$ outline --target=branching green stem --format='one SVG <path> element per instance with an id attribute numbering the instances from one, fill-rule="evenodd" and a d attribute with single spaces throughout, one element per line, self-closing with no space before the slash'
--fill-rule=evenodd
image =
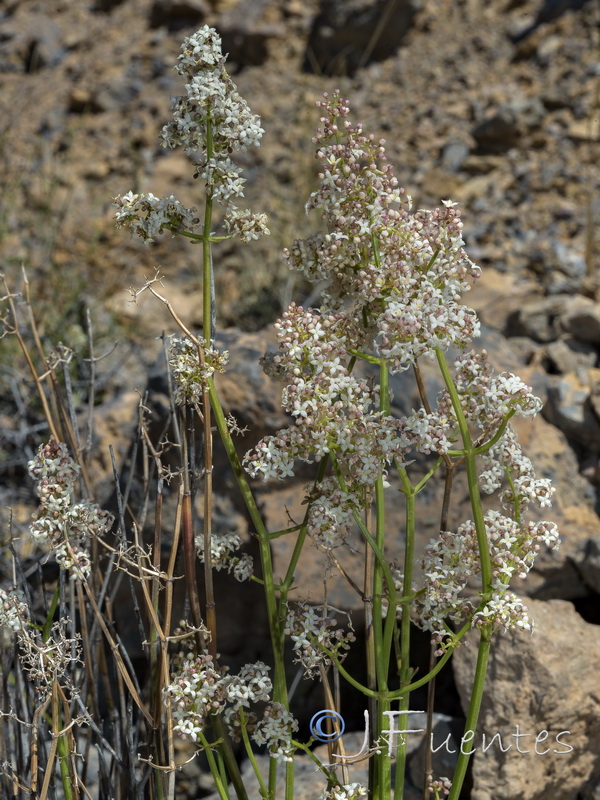
<path id="1" fill-rule="evenodd" d="M 491 559 L 479 489 L 475 449 L 473 444 L 457 390 L 451 376 L 443 352 L 438 349 L 436 354 L 446 387 L 449 393 L 462 437 L 471 505 L 478 545 L 481 574 L 481 594 L 483 607 L 491 599 L 492 591 Z M 482 629 L 474 680 L 466 723 L 465 732 L 475 731 L 478 719 L 489 657 L 491 638 L 491 626 L 487 623 Z M 469 759 L 472 752 L 472 745 L 468 744 L 466 750 L 462 746 L 454 776 L 449 800 L 458 800 L 465 777 Z"/>

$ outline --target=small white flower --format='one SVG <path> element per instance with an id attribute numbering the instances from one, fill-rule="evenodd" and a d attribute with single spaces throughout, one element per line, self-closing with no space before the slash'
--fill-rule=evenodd
<path id="1" fill-rule="evenodd" d="M 256 725 L 252 737 L 258 745 L 267 745 L 270 757 L 284 763 L 293 761 L 294 747 L 292 743 L 292 734 L 299 729 L 298 723 L 288 710 L 281 703 L 272 703 L 264 709 L 263 717 Z"/>
<path id="2" fill-rule="evenodd" d="M 357 783 L 350 783 L 352 784 L 339 785 L 323 791 L 319 796 L 318 800 L 359 800 L 359 798 L 367 797 L 369 792 L 361 785 Z"/>
<path id="3" fill-rule="evenodd" d="M 28 465 L 29 474 L 36 482 L 36 490 L 40 500 L 40 505 L 30 526 L 30 533 L 37 542 L 50 545 L 54 549 L 57 562 L 61 568 L 69 570 L 71 579 L 87 577 L 91 570 L 90 555 L 84 544 L 91 538 L 103 536 L 111 529 L 114 520 L 112 516 L 87 500 L 76 503 L 71 502 L 79 467 L 70 457 L 66 445 L 51 439 L 49 443 L 40 447 L 36 456 Z"/>

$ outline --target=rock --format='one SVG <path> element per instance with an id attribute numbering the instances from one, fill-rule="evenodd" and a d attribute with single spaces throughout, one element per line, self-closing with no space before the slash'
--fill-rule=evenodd
<path id="1" fill-rule="evenodd" d="M 525 455 L 531 459 L 537 476 L 551 479 L 556 490 L 551 508 L 530 515 L 532 519 L 549 519 L 557 524 L 561 538 L 560 550 L 539 553 L 533 568 L 524 581 L 516 580 L 512 582 L 517 592 L 541 599 L 562 599 L 573 600 L 587 596 L 590 591 L 581 580 L 578 566 L 584 558 L 589 539 L 598 533 L 598 517 L 595 511 L 595 492 L 579 473 L 577 460 L 564 434 L 539 415 L 535 419 L 513 418 L 512 423 L 516 430 Z M 527 372 L 521 369 L 522 378 L 531 382 Z M 530 373 L 535 373 L 535 368 L 531 368 Z"/>
<path id="2" fill-rule="evenodd" d="M 540 9 L 538 10 L 536 18 L 536 26 L 556 19 L 567 12 L 581 9 L 589 0 L 544 0 Z"/>
<path id="3" fill-rule="evenodd" d="M 568 131 L 568 135 L 574 139 L 593 142 L 600 140 L 600 121 L 597 115 L 591 115 L 586 119 L 573 121 L 569 126 Z"/>
<path id="4" fill-rule="evenodd" d="M 559 18 L 569 10 L 580 10 L 589 0 L 545 0 L 537 11 L 535 18 L 528 24 L 522 27 L 520 31 L 513 36 L 513 40 L 517 43 L 522 43 L 522 41 L 538 30 L 540 26 L 555 20 Z"/>
<path id="5" fill-rule="evenodd" d="M 556 35 L 554 36 L 549 36 L 541 42 L 537 48 L 536 54 L 537 58 L 541 64 L 546 65 L 555 56 L 562 46 L 562 38 Z"/>
<path id="6" fill-rule="evenodd" d="M 443 168 L 452 173 L 457 172 L 462 168 L 465 161 L 469 155 L 470 149 L 469 145 L 462 141 L 454 141 L 446 145 L 443 151 L 441 159 L 441 164 Z"/>
<path id="7" fill-rule="evenodd" d="M 294 758 L 295 781 L 294 786 L 294 800 L 313 800 L 321 795 L 326 787 L 325 778 L 312 759 L 300 752 Z M 366 787 L 368 783 L 369 761 L 363 758 L 356 763 L 347 765 L 349 783 L 358 783 Z M 243 762 L 242 773 L 244 784 L 248 792 L 249 800 L 261 800 L 258 781 L 248 760 Z M 347 757 L 361 752 L 364 736 L 364 732 L 356 733 L 350 732 L 343 735 L 341 739 Z M 285 791 L 285 767 L 279 764 L 277 772 L 278 778 L 276 792 L 277 796 L 283 796 Z M 407 782 L 404 791 L 404 800 L 421 800 L 423 794 Z M 261 755 L 256 758 L 263 777 L 269 774 L 269 756 Z M 314 754 L 327 765 L 329 761 L 327 745 L 321 745 L 314 748 Z M 219 800 L 219 794 L 213 793 L 205 800 Z M 341 781 L 343 780 L 339 766 L 333 770 Z M 306 735 L 297 734 L 300 740 L 308 739 L 308 731 L 302 731 Z"/>
<path id="8" fill-rule="evenodd" d="M 68 102 L 68 110 L 73 113 L 81 114 L 90 113 L 99 113 L 106 110 L 105 106 L 99 99 L 97 93 L 91 90 L 80 87 L 73 87 L 69 95 Z"/>
<path id="9" fill-rule="evenodd" d="M 272 39 L 285 39 L 286 33 L 285 27 L 268 21 L 269 0 L 241 0 L 236 6 L 220 16 L 217 27 L 222 38 L 223 50 L 238 69 L 248 66 L 258 66 L 265 63 L 269 55 L 269 44 Z"/>
<path id="10" fill-rule="evenodd" d="M 126 1 L 124 0 L 96 0 L 92 10 L 98 11 L 107 12 L 111 11 L 119 5 Z"/>
<path id="11" fill-rule="evenodd" d="M 585 253 L 581 250 L 576 249 L 571 245 L 559 240 L 553 240 L 551 246 L 556 262 L 557 267 L 569 277 L 581 280 L 586 275 L 586 270 Z"/>
<path id="12" fill-rule="evenodd" d="M 580 473 L 593 485 L 600 488 L 600 454 L 591 452 L 585 452 L 580 459 Z"/>
<path id="13" fill-rule="evenodd" d="M 530 338 L 522 336 L 516 336 L 509 339 L 510 346 L 514 353 L 520 364 L 524 365 L 528 365 L 533 363 L 537 363 L 539 345 Z"/>
<path id="14" fill-rule="evenodd" d="M 201 25 L 211 9 L 204 0 L 153 0 L 149 20 L 150 26 L 154 28 L 165 25 L 171 30 L 178 30 L 195 25 Z"/>
<path id="15" fill-rule="evenodd" d="M 581 795 L 581 800 L 600 800 L 600 779 L 589 783 L 585 786 Z"/>
<path id="16" fill-rule="evenodd" d="M 508 273 L 502 273 L 492 267 L 488 267 L 483 270 L 480 278 L 476 281 L 471 290 L 465 297 L 465 302 L 475 309 L 481 322 L 510 337 L 517 335 L 517 330 L 512 327 L 510 323 L 522 308 L 539 298 L 539 288 L 536 282 L 523 278 L 516 278 L 514 274 Z M 529 335 L 529 339 L 534 338 Z"/>
<path id="17" fill-rule="evenodd" d="M 600 369 L 594 369 L 588 371 L 591 392 L 590 397 L 590 403 L 598 419 L 600 419 Z"/>
<path id="18" fill-rule="evenodd" d="M 564 309 L 569 298 L 562 295 L 558 295 L 526 303 L 512 314 L 507 323 L 507 332 L 511 335 L 524 335 L 538 342 L 549 342 L 557 338 L 559 318 Z"/>
<path id="19" fill-rule="evenodd" d="M 223 405 L 227 413 L 232 413 L 242 428 L 247 425 L 252 433 L 241 442 L 249 450 L 261 436 L 273 433 L 289 424 L 289 418 L 281 407 L 281 396 L 282 384 L 267 376 L 263 371 L 260 361 L 267 351 L 275 349 L 275 342 L 272 333 L 267 331 L 256 334 L 245 333 L 232 328 L 218 335 L 217 342 L 218 349 L 230 351 L 230 359 L 225 374 L 217 376 L 216 383 Z"/>
<path id="20" fill-rule="evenodd" d="M 582 550 L 582 557 L 578 564 L 578 569 L 582 579 L 589 588 L 595 593 L 600 595 L 600 536 L 596 535 L 588 540 L 585 546 Z"/>
<path id="21" fill-rule="evenodd" d="M 29 74 L 37 72 L 56 65 L 64 58 L 66 52 L 63 32 L 61 27 L 51 15 L 34 13 L 20 23 L 15 23 L 3 30 L 0 40 L 0 70 L 5 71 L 19 71 Z"/>
<path id="22" fill-rule="evenodd" d="M 97 497 L 103 499 L 109 497 L 114 490 L 114 482 L 110 451 L 112 447 L 117 467 L 121 468 L 135 435 L 139 423 L 138 412 L 140 401 L 140 396 L 133 388 L 129 391 L 124 392 L 95 410 L 93 415 L 94 435 L 94 446 L 90 472 Z"/>
<path id="23" fill-rule="evenodd" d="M 568 332 L 581 341 L 600 344 L 600 304 L 586 297 L 576 296 L 566 302 L 559 319 L 561 329 Z"/>
<path id="24" fill-rule="evenodd" d="M 473 786 L 471 800 L 488 800 L 492 797 L 526 800 L 577 800 L 586 784 L 597 782 L 600 775 L 600 698 L 597 693 L 597 678 L 600 655 L 600 628 L 583 621 L 570 603 L 559 601 L 542 602 L 527 600 L 530 615 L 535 624 L 533 635 L 513 630 L 493 640 L 486 685 L 474 743 L 477 748 L 472 764 Z M 459 647 L 451 660 L 465 714 L 468 706 L 477 655 L 475 641 L 471 647 Z M 556 642 L 561 642 L 565 658 L 557 657 Z M 482 742 L 484 733 L 489 747 L 484 753 Z M 492 744 L 492 738 L 497 734 L 501 737 Z M 501 738 L 506 753 L 500 750 Z"/>
<path id="25" fill-rule="evenodd" d="M 547 402 L 543 412 L 546 419 L 565 433 L 567 437 L 584 445 L 587 449 L 600 450 L 600 422 L 590 402 L 591 389 L 590 380 L 584 369 L 577 372 L 571 372 L 558 378 L 550 377 L 548 385 Z M 588 372 L 597 372 L 597 370 L 589 370 Z"/>
<path id="26" fill-rule="evenodd" d="M 555 341 L 550 343 L 540 351 L 536 357 L 537 361 L 545 365 L 546 371 L 551 373 L 566 374 L 574 370 L 578 371 L 596 367 L 598 360 L 598 353 L 594 347 L 571 336 L 565 336 Z"/>
<path id="27" fill-rule="evenodd" d="M 426 726 L 426 713 L 412 714 L 406 717 L 406 722 L 402 725 L 408 730 L 418 730 L 423 732 L 419 734 L 407 734 L 408 745 L 419 736 L 421 741 L 409 757 L 409 772 L 412 784 L 417 787 L 422 786 L 425 769 L 427 750 L 432 754 L 432 769 L 434 777 L 451 776 L 455 769 L 463 726 L 460 721 L 443 714 L 434 713 L 431 738 L 424 735 Z M 400 721 L 404 719 L 400 716 L 396 724 L 400 728 Z"/>
<path id="28" fill-rule="evenodd" d="M 503 103 L 495 110 L 490 110 L 485 118 L 474 127 L 472 134 L 481 152 L 502 152 L 515 145 L 524 133 L 528 130 L 538 127 L 546 113 L 544 107 L 539 97 L 527 97 L 520 93 L 515 93 L 510 99 Z"/>
<path id="29" fill-rule="evenodd" d="M 269 43 L 272 39 L 285 37 L 285 29 L 279 26 L 260 25 L 255 27 L 246 26 L 243 22 L 238 21 L 237 23 L 220 29 L 224 51 L 228 53 L 231 60 L 239 68 L 247 66 L 258 66 L 263 64 L 267 61 L 269 54 Z"/>
<path id="30" fill-rule="evenodd" d="M 380 61 L 389 57 L 396 51 L 405 35 L 412 25 L 415 14 L 422 6 L 421 0 L 399 0 L 392 4 L 384 0 L 321 0 L 319 14 L 314 21 L 307 45 L 305 66 L 307 70 L 331 74 L 351 74 L 372 61 Z"/>

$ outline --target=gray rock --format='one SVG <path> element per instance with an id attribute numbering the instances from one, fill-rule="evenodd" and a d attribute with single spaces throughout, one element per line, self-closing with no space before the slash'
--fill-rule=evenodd
<path id="1" fill-rule="evenodd" d="M 560 325 L 562 329 L 570 333 L 581 341 L 600 344 L 600 305 L 589 298 L 577 296 L 568 300 L 560 316 Z"/>
<path id="2" fill-rule="evenodd" d="M 248 66 L 258 66 L 264 64 L 269 56 L 269 44 L 271 40 L 278 39 L 285 40 L 286 30 L 284 26 L 272 22 L 269 13 L 269 0 L 240 0 L 234 7 L 220 15 L 217 27 L 222 38 L 223 52 L 228 53 L 228 60 L 239 69 Z"/>
<path id="3" fill-rule="evenodd" d="M 582 620 L 570 603 L 555 601 L 545 603 L 528 600 L 529 613 L 535 624 L 533 635 L 515 631 L 497 637 L 492 645 L 487 681 L 474 743 L 479 746 L 473 758 L 473 789 L 470 800 L 488 800 L 492 797 L 518 800 L 577 800 L 583 787 L 600 776 L 600 698 L 597 693 L 598 665 L 600 658 L 600 629 Z M 465 713 L 468 706 L 478 648 L 474 645 L 457 649 L 452 660 L 457 685 Z M 507 752 L 500 751 L 498 738 L 492 745 L 491 738 L 498 733 Z M 490 748 L 483 752 L 483 733 Z M 557 642 L 561 643 L 564 659 L 557 652 Z"/>
<path id="4" fill-rule="evenodd" d="M 582 252 L 560 240 L 554 240 L 552 243 L 552 249 L 556 259 L 558 269 L 570 277 L 580 279 L 584 277 L 586 270 L 585 254 Z"/>
<path id="5" fill-rule="evenodd" d="M 578 442 L 595 451 L 600 450 L 600 423 L 590 401 L 591 390 L 589 382 L 584 370 L 580 370 L 576 373 L 572 372 L 555 379 L 550 377 L 547 393 L 547 402 L 543 412 L 546 419 L 565 433 L 567 437 Z"/>
<path id="6" fill-rule="evenodd" d="M 596 536 L 589 539 L 582 549 L 582 557 L 578 565 L 578 569 L 582 579 L 593 592 L 600 594 L 600 536 Z"/>
<path id="7" fill-rule="evenodd" d="M 422 785 L 425 768 L 427 750 L 432 753 L 432 770 L 435 777 L 451 776 L 454 771 L 460 747 L 460 738 L 462 734 L 462 726 L 459 721 L 443 714 L 435 713 L 433 717 L 433 727 L 431 737 L 426 737 L 424 733 L 420 734 L 420 742 L 414 753 L 410 756 L 409 771 L 411 782 L 416 786 Z M 426 713 L 411 715 L 406 728 L 424 729 L 426 725 Z"/>
<path id="8" fill-rule="evenodd" d="M 465 142 L 459 141 L 454 141 L 446 145 L 442 153 L 441 164 L 445 169 L 452 173 L 457 172 L 461 169 L 470 152 L 470 148 Z"/>
<path id="9" fill-rule="evenodd" d="M 323 774 L 308 756 L 300 753 L 294 759 L 295 782 L 294 787 L 294 800 L 313 800 L 319 796 L 327 786 Z M 361 759 L 358 763 L 349 765 L 347 779 L 348 783 L 358 783 L 365 787 L 368 785 L 369 759 Z M 258 782 L 249 761 L 244 761 L 242 768 L 244 784 L 248 792 L 249 800 L 261 800 Z M 363 746 L 364 732 L 354 733 L 350 732 L 343 735 L 342 740 L 346 756 L 358 754 Z M 280 764 L 277 770 L 278 783 L 276 793 L 277 797 L 283 797 L 285 788 L 285 766 Z M 407 783 L 404 792 L 404 800 L 420 800 L 422 794 Z M 257 762 L 262 775 L 268 776 L 270 758 L 265 755 L 257 756 Z M 326 764 L 329 763 L 327 745 L 322 745 L 314 749 L 314 754 Z M 333 770 L 343 783 L 344 779 L 339 765 Z M 206 800 L 219 800 L 219 795 L 215 793 L 206 798 Z"/>
<path id="10" fill-rule="evenodd" d="M 581 796 L 581 800 L 600 800 L 600 780 L 594 780 L 584 787 Z"/>
<path id="11" fill-rule="evenodd" d="M 542 101 L 537 97 L 528 97 L 520 93 L 516 94 L 489 114 L 487 118 L 478 123 L 473 129 L 472 134 L 482 152 L 501 152 L 515 145 L 525 131 L 538 127 L 545 115 L 545 111 Z"/>
<path id="12" fill-rule="evenodd" d="M 391 5 L 388 0 L 350 0 L 321 0 L 320 13 L 316 18 L 307 44 L 305 65 L 307 69 L 328 74 L 351 74 L 371 61 L 379 61 L 390 57 L 397 49 L 405 35 L 412 25 L 415 14 L 422 6 L 422 0 L 399 0 Z"/>
<path id="13" fill-rule="evenodd" d="M 571 336 L 567 336 L 549 344 L 543 349 L 541 358 L 547 362 L 547 371 L 565 374 L 574 370 L 590 368 L 596 366 L 598 359 L 598 353 L 594 347 Z"/>
<path id="14" fill-rule="evenodd" d="M 154 0 L 151 7 L 149 21 L 151 27 L 158 27 L 162 25 L 166 25 L 171 29 L 178 29 L 190 25 L 201 24 L 211 9 L 204 0 Z"/>
<path id="15" fill-rule="evenodd" d="M 550 342 L 557 338 L 558 330 L 558 320 L 569 298 L 565 296 L 559 295 L 527 303 L 512 315 L 507 326 L 507 332 L 511 335 L 524 335 L 538 342 Z"/>
<path id="16" fill-rule="evenodd" d="M 20 23 L 15 23 L 5 27 L 0 38 L 0 71 L 18 71 L 30 74 L 56 65 L 64 58 L 66 51 L 63 32 L 60 26 L 50 15 L 34 13 Z"/>

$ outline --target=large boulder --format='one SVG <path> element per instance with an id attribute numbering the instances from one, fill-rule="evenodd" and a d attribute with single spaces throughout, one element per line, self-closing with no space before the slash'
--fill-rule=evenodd
<path id="1" fill-rule="evenodd" d="M 533 635 L 514 630 L 494 640 L 491 655 L 479 722 L 473 742 L 477 748 L 472 761 L 473 788 L 471 800 L 488 800 L 492 797 L 514 800 L 577 800 L 585 788 L 596 784 L 600 775 L 600 698 L 597 691 L 600 654 L 600 629 L 582 620 L 570 603 L 555 600 L 547 602 L 526 600 L 535 625 Z M 468 707 L 477 656 L 477 646 L 459 647 L 453 657 L 454 672 L 465 714 Z"/>

